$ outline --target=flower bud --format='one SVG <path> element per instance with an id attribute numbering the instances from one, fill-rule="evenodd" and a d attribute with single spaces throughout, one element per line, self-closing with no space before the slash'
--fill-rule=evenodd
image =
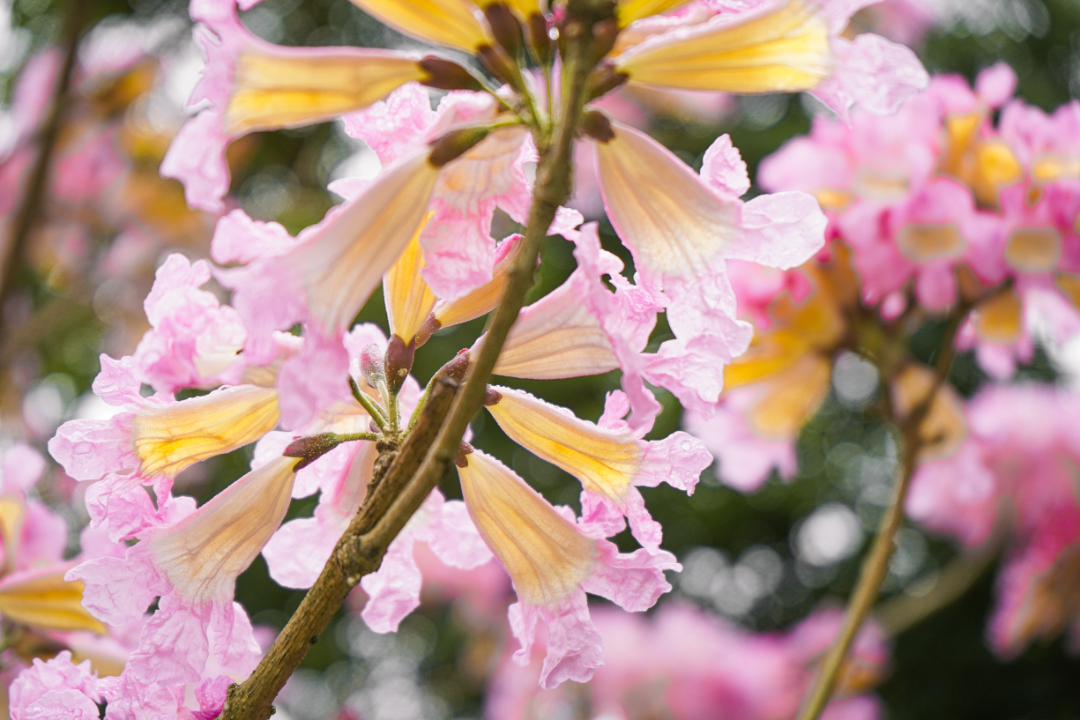
<path id="1" fill-rule="evenodd" d="M 583 113 L 580 126 L 583 133 L 588 136 L 600 142 L 607 143 L 615 138 L 610 121 L 603 113 L 595 110 L 589 110 Z"/>
<path id="2" fill-rule="evenodd" d="M 586 91 L 589 102 L 614 90 L 624 84 L 629 78 L 628 74 L 618 71 L 610 63 L 602 63 L 589 75 Z"/>
<path id="3" fill-rule="evenodd" d="M 530 16 L 526 26 L 527 40 L 537 59 L 540 63 L 546 65 L 552 60 L 552 42 L 547 20 L 543 14 L 537 13 Z"/>
<path id="4" fill-rule="evenodd" d="M 604 57 L 613 49 L 620 31 L 617 20 L 613 17 L 608 17 L 593 24 L 592 28 L 593 42 L 590 49 L 596 63 Z"/>
<path id="5" fill-rule="evenodd" d="M 417 348 L 421 347 L 436 332 L 443 327 L 433 312 L 431 313 L 421 326 L 414 337 L 413 342 Z"/>
<path id="6" fill-rule="evenodd" d="M 376 387 L 380 384 L 385 381 L 385 372 L 383 359 L 381 350 L 376 344 L 370 344 L 362 349 L 360 356 L 360 370 L 362 376 L 369 386 Z"/>
<path id="7" fill-rule="evenodd" d="M 514 77 L 512 67 L 513 59 L 502 49 L 489 46 L 485 46 L 478 48 L 476 55 L 482 66 L 492 75 L 501 82 L 508 85 L 512 84 Z"/>
<path id="8" fill-rule="evenodd" d="M 422 69 L 428 73 L 428 77 L 420 81 L 423 85 L 440 90 L 458 90 L 483 91 L 482 85 L 470 72 L 460 65 L 452 61 L 433 55 L 429 55 L 421 60 L 419 64 Z"/>
<path id="9" fill-rule="evenodd" d="M 495 39 L 511 58 L 518 58 L 521 48 L 522 28 L 517 18 L 506 5 L 500 2 L 496 2 L 487 6 L 483 11 Z"/>
<path id="10" fill-rule="evenodd" d="M 464 154 L 485 139 L 489 132 L 489 128 L 485 126 L 473 126 L 450 131 L 430 143 L 429 163 L 436 168 L 440 168 Z"/>
<path id="11" fill-rule="evenodd" d="M 468 455 L 476 451 L 470 443 L 462 441 L 454 458 L 455 465 L 460 468 L 464 468 L 468 467 L 467 455 Z"/>
<path id="12" fill-rule="evenodd" d="M 388 344 L 385 359 L 385 375 L 389 392 L 393 395 L 397 394 L 411 370 L 414 359 L 415 349 L 415 344 L 411 342 L 407 343 L 396 335 L 392 335 Z"/>
<path id="13" fill-rule="evenodd" d="M 437 375 L 451 379 L 457 382 L 461 382 L 464 378 L 468 369 L 471 360 L 468 349 L 464 349 L 459 352 L 457 356 L 443 366 L 437 373 Z"/>
<path id="14" fill-rule="evenodd" d="M 341 442 L 335 433 L 324 433 L 319 435 L 298 438 L 288 445 L 282 453 L 284 457 L 302 458 L 295 466 L 294 470 L 298 471 L 310 464 L 326 453 L 338 446 Z"/>

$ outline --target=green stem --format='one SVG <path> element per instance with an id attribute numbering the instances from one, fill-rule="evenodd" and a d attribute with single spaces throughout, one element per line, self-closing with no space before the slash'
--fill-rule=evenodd
<path id="1" fill-rule="evenodd" d="M 929 413 L 938 392 L 945 382 L 955 356 L 955 340 L 958 329 L 972 307 L 965 302 L 957 311 L 942 341 L 935 365 L 935 381 L 922 400 L 903 418 L 898 418 L 890 400 L 889 387 L 883 394 L 883 402 L 887 415 L 899 431 L 902 450 L 898 478 L 889 507 L 882 519 L 873 545 L 862 566 L 856 587 L 847 607 L 840 631 L 824 657 L 796 720 L 817 720 L 831 699 L 849 651 L 858 633 L 868 616 L 878 596 L 880 587 L 886 576 L 895 545 L 894 539 L 904 520 L 904 503 L 923 442 L 919 429 Z"/>
<path id="2" fill-rule="evenodd" d="M 350 375 L 349 382 L 353 396 L 371 417 L 376 424 L 383 432 L 387 432 L 388 428 L 388 418 L 386 413 L 382 407 L 363 392 L 354 379 Z"/>

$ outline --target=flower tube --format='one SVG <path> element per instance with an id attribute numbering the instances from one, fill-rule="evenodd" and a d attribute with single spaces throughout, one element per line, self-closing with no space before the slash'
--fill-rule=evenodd
<path id="1" fill-rule="evenodd" d="M 248 473 L 196 511 L 166 527 L 153 528 L 143 533 L 140 543 L 128 548 L 125 558 L 107 557 L 88 560 L 67 573 L 66 579 L 85 582 L 83 605 L 97 617 L 115 625 L 141 616 L 156 596 L 161 598 L 157 610 L 145 626 L 138 650 L 129 658 L 128 667 L 138 678 L 163 684 L 199 681 L 211 655 L 220 665 L 240 673 L 249 672 L 261 656 L 243 609 L 232 600 L 236 578 L 249 566 L 279 526 L 289 505 L 295 476 L 293 458 L 279 458 Z"/>
<path id="2" fill-rule="evenodd" d="M 700 473 L 713 459 L 699 441 L 683 432 L 676 432 L 661 441 L 649 442 L 640 439 L 643 432 L 633 432 L 620 419 L 628 409 L 627 397 L 620 392 L 609 397 L 608 410 L 599 425 L 580 420 L 568 410 L 547 403 L 524 392 L 508 388 L 494 387 L 499 400 L 487 406 L 494 419 L 510 438 L 543 459 L 579 478 L 590 501 L 586 505 L 604 504 L 627 516 L 634 535 L 645 548 L 653 552 L 658 551 L 662 529 L 651 517 L 636 486 L 655 486 L 663 481 L 692 495 Z"/>
<path id="3" fill-rule="evenodd" d="M 566 680 L 587 681 L 600 663 L 602 641 L 590 618 L 585 591 L 604 596 L 629 611 L 642 611 L 652 606 L 660 595 L 670 590 L 662 570 L 681 568 L 670 553 L 640 550 L 628 555 L 619 554 L 614 544 L 597 535 L 597 527 L 575 525 L 503 464 L 477 450 L 467 455 L 458 471 L 467 508 L 479 532 L 512 579 L 519 601 L 509 609 L 511 628 L 522 645 L 514 660 L 527 664 L 538 622 L 548 626 L 547 652 L 540 681 L 544 687 L 551 688 Z"/>

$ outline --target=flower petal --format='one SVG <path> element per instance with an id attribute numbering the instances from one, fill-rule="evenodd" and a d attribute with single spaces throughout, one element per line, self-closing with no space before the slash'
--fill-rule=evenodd
<path id="1" fill-rule="evenodd" d="M 369 14 L 400 32 L 423 41 L 455 47 L 471 53 L 481 46 L 490 44 L 485 24 L 478 17 L 478 10 L 475 4 L 466 0 L 352 0 L 356 5 Z"/>
<path id="2" fill-rule="evenodd" d="M 595 142 L 598 175 L 605 206 L 618 235 L 632 251 L 638 271 L 648 278 L 664 275 L 683 277 L 693 277 L 716 255 L 736 239 L 738 230 L 735 206 L 723 200 L 704 184 L 698 175 L 666 148 L 639 131 L 612 122 L 614 138 L 608 142 Z"/>
<path id="3" fill-rule="evenodd" d="M 762 11 L 733 19 L 729 14 L 721 14 L 705 23 L 668 32 L 643 42 L 617 59 L 616 68 L 638 83 L 689 90 L 702 90 L 744 93 L 758 93 L 806 90 L 817 86 L 830 72 L 832 63 L 828 23 L 804 0 L 789 0 L 778 7 L 776 3 L 767 3 Z"/>

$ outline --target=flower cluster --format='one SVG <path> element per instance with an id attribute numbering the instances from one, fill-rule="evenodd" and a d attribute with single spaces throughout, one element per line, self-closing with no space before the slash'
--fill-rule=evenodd
<path id="1" fill-rule="evenodd" d="M 856 111 L 848 123 L 817 117 L 809 136 L 794 139 L 762 163 L 759 179 L 765 189 L 813 192 L 828 216 L 827 245 L 812 261 L 787 272 L 750 266 L 731 273 L 740 313 L 758 329 L 747 352 L 724 369 L 725 393 L 719 413 L 689 413 L 685 426 L 717 456 L 723 481 L 746 492 L 759 488 L 775 467 L 784 478 L 796 475 L 796 436 L 827 399 L 839 358 L 856 356 L 873 378 L 860 401 L 865 406 L 881 388 L 876 408 L 900 430 L 902 444 L 917 450 L 897 471 L 914 480 L 905 506 L 910 517 L 969 546 L 981 545 L 992 535 L 1010 538 L 989 635 L 991 645 L 1003 658 L 1017 655 L 1033 638 L 1049 638 L 1076 627 L 1075 596 L 1078 505 L 1075 490 L 1076 438 L 1067 416 L 1075 411 L 1075 395 L 1049 386 L 994 384 L 966 402 L 947 380 L 954 351 L 972 350 L 978 364 L 998 384 L 1015 377 L 1018 364 L 1031 362 L 1037 343 L 1060 344 L 1080 335 L 1080 191 L 1075 134 L 1080 108 L 1076 100 L 1049 114 L 1013 98 L 1017 76 L 1002 63 L 979 73 L 973 88 L 956 75 L 937 76 L 893 117 L 878 118 Z M 935 370 L 917 361 L 909 339 L 923 322 L 941 319 L 946 329 Z"/>
<path id="2" fill-rule="evenodd" d="M 364 11 L 411 37 L 469 54 L 484 73 L 440 56 L 360 48 L 286 48 L 262 41 L 244 27 L 234 0 L 193 0 L 190 10 L 208 63 L 189 103 L 197 112 L 177 135 L 160 169 L 184 184 L 189 205 L 219 214 L 207 262 L 171 254 L 160 267 L 144 305 L 150 327 L 133 353 L 118 360 L 103 355 L 93 391 L 114 410 L 107 419 L 76 419 L 62 426 L 48 446 L 52 455 L 85 489 L 91 524 L 115 543 L 112 551 L 80 562 L 64 577 L 85 584 L 82 606 L 109 625 L 145 624 L 120 676 L 98 682 L 63 655 L 26 675 L 26 706 L 58 702 L 52 692 L 106 700 L 110 718 L 211 716 L 221 710 L 226 685 L 249 674 L 263 656 L 247 613 L 234 599 L 236 578 L 262 553 L 274 578 L 285 587 L 311 587 L 334 556 L 339 538 L 403 451 L 440 378 L 463 379 L 493 339 L 486 334 L 444 366 L 424 390 L 411 374 L 416 351 L 437 331 L 489 314 L 535 260 L 537 241 L 558 233 L 573 243 L 577 267 L 565 283 L 523 310 L 500 348 L 493 375 L 548 381 L 621 370 L 622 389 L 608 395 L 603 415 L 595 424 L 514 387 L 488 386 L 485 409 L 512 441 L 581 481 L 580 510 L 553 506 L 497 458 L 462 441 L 455 458 L 463 501 L 433 490 L 360 584 L 369 597 L 361 616 L 376 632 L 392 631 L 417 606 L 423 577 L 415 553 L 424 545 L 446 566 L 468 570 L 497 559 L 518 594 L 508 619 L 525 664 L 538 637 L 545 637 L 541 686 L 588 680 L 602 663 L 603 637 L 591 618 L 585 593 L 600 595 L 631 612 L 647 610 L 670 588 L 663 572 L 679 569 L 638 489 L 665 483 L 690 494 L 712 458 L 699 440 L 683 432 L 647 441 L 661 407 L 649 382 L 706 417 L 721 407 L 725 367 L 748 348 L 753 327 L 739 318 L 727 261 L 788 271 L 820 252 L 829 221 L 812 195 L 797 189 L 741 200 L 750 185 L 746 167 L 727 135 L 715 140 L 698 172 L 647 134 L 610 118 L 596 101 L 622 85 L 733 93 L 810 91 L 845 119 L 854 107 L 889 114 L 926 84 L 926 73 L 909 49 L 872 34 L 841 36 L 857 3 L 826 1 L 568 3 L 545 10 L 536 2 L 355 0 Z M 382 169 L 373 181 L 345 178 L 329 187 L 345 201 L 296 236 L 224 204 L 230 180 L 225 147 L 245 134 L 338 119 L 377 153 Z M 549 161 L 559 142 L 591 166 L 606 216 L 633 259 L 633 278 L 577 211 L 555 205 L 571 196 L 569 167 L 558 181 L 530 170 Z M 255 443 L 251 471 L 201 506 L 172 492 L 176 475 L 197 463 Z M 389 322 L 389 336 L 355 318 L 381 285 Z M 282 524 L 291 500 L 320 493 L 315 515 Z M 526 227 L 525 235 L 491 238 L 497 210 Z M 623 553 L 610 539 L 628 527 L 641 548 Z M 673 336 L 653 349 L 648 340 L 662 315 Z M 799 341 L 825 354 L 835 339 L 807 333 Z M 850 301 L 841 278 L 821 276 L 839 302 Z M 232 293 L 227 304 L 207 288 L 212 279 Z"/>
<path id="3" fill-rule="evenodd" d="M 1080 504 L 1076 499 L 1076 472 L 1080 464 L 1080 441 L 1075 424 L 1067 420 L 1075 413 L 1076 393 L 1043 385 L 989 386 L 964 406 L 970 434 L 953 456 L 923 464 L 915 476 L 907 504 L 908 515 L 930 528 L 954 537 L 964 546 L 973 547 L 990 541 L 992 533 L 1009 537 L 1007 554 L 998 579 L 998 602 L 987 633 L 991 647 L 1003 657 L 1013 658 L 1034 639 L 1051 639 L 1065 630 L 1074 649 L 1080 636 L 1080 617 L 1076 610 L 1077 555 L 1080 550 Z"/>

